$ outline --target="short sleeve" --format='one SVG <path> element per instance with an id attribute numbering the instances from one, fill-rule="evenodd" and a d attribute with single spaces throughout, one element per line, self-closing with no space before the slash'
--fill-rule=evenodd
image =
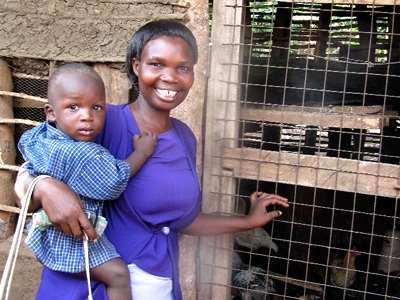
<path id="1" fill-rule="evenodd" d="M 118 198 L 125 188 L 130 178 L 130 171 L 131 173 L 130 165 L 125 161 L 116 159 L 110 154 L 106 155 L 98 155 L 87 161 L 73 182 L 68 185 L 79 195 L 97 200 L 112 200 Z"/>

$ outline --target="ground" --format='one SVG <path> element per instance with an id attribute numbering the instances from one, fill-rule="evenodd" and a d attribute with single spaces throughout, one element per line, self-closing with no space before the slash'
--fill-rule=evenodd
<path id="1" fill-rule="evenodd" d="M 12 280 L 11 290 L 9 300 L 33 300 L 40 281 L 42 266 L 30 250 L 25 246 L 24 241 L 25 237 L 24 236 L 18 253 L 15 269 Z M 9 253 L 13 237 L 11 237 L 6 240 L 0 242 L 0 271 L 2 276 Z"/>

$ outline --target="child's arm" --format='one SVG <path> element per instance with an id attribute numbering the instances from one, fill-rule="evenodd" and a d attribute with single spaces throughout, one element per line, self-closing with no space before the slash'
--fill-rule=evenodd
<path id="1" fill-rule="evenodd" d="M 129 164 L 131 166 L 131 170 L 130 177 L 133 177 L 139 170 L 153 153 L 157 143 L 157 136 L 153 133 L 149 131 L 140 136 L 135 134 L 133 142 L 134 151 L 126 160 Z"/>

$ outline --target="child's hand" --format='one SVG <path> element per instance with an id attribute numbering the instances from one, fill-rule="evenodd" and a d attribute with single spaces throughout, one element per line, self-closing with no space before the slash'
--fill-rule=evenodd
<path id="1" fill-rule="evenodd" d="M 251 228 L 261 227 L 269 222 L 275 218 L 281 216 L 282 212 L 278 210 L 267 212 L 267 207 L 271 205 L 280 205 L 286 208 L 289 206 L 287 199 L 278 195 L 273 194 L 269 194 L 261 192 L 254 192 L 250 197 L 251 206 L 249 212 L 247 216 Z"/>
<path id="2" fill-rule="evenodd" d="M 155 149 L 157 142 L 157 136 L 153 133 L 149 131 L 141 135 L 134 135 L 133 142 L 134 151 L 142 152 L 146 157 L 147 158 L 149 158 L 153 153 Z"/>

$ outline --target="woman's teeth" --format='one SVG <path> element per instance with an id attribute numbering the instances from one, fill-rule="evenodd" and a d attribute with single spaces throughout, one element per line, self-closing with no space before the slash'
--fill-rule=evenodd
<path id="1" fill-rule="evenodd" d="M 176 91 L 166 90 L 158 90 L 160 89 L 156 90 L 164 97 L 170 97 L 170 98 L 174 97 L 177 93 Z"/>

